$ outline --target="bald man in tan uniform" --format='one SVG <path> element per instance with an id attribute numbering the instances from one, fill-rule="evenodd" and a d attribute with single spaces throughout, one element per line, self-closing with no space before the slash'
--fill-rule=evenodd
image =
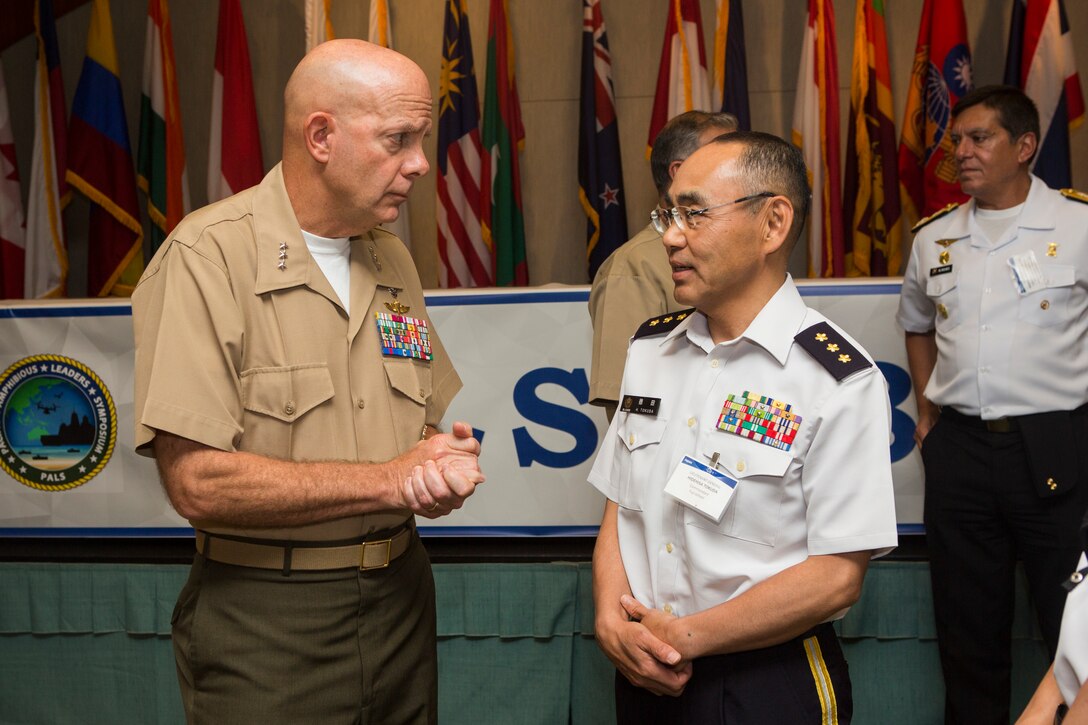
<path id="1" fill-rule="evenodd" d="M 434 518 L 459 508 L 483 479 L 478 464 L 479 445 L 464 422 L 442 435 L 435 428 L 461 384 L 428 316 L 415 266 L 399 239 L 375 227 L 395 219 L 414 181 L 428 170 L 421 143 L 432 122 L 429 81 L 415 63 L 394 52 L 355 39 L 321 44 L 300 62 L 286 88 L 283 159 L 258 186 L 187 216 L 151 261 L 133 296 L 136 354 L 136 450 L 157 458 L 163 485 L 174 507 L 194 525 L 198 552 L 174 614 L 172 636 L 188 722 L 434 723 L 437 716 L 434 588 L 429 561 L 415 531 L 413 514 Z"/>

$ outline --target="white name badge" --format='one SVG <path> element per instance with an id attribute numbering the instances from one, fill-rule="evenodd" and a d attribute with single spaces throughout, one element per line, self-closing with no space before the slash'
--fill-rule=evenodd
<path id="1" fill-rule="evenodd" d="M 1034 250 L 1010 257 L 1008 263 L 1017 292 L 1022 296 L 1046 287 L 1047 283 L 1046 277 L 1034 254 Z"/>
<path id="2" fill-rule="evenodd" d="M 737 481 L 707 465 L 685 456 L 670 477 L 664 489 L 667 494 L 715 522 L 719 523 L 737 485 Z"/>

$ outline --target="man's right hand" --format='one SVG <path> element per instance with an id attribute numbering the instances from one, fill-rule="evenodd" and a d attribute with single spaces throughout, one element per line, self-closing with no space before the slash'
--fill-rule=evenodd
<path id="1" fill-rule="evenodd" d="M 616 617 L 599 618 L 595 625 L 595 635 L 602 650 L 624 676 L 634 685 L 648 690 L 658 695 L 680 696 L 692 674 L 692 665 L 690 661 L 683 661 L 679 652 L 667 643 L 657 638 L 641 623 Z"/>
<path id="2" fill-rule="evenodd" d="M 461 507 L 465 501 L 485 479 L 479 465 L 480 444 L 472 435 L 472 427 L 465 422 L 454 422 L 452 434 L 437 434 L 419 442 L 407 455 L 416 462 L 411 472 L 401 483 L 401 494 L 406 508 L 418 515 L 429 518 L 437 518 Z"/>

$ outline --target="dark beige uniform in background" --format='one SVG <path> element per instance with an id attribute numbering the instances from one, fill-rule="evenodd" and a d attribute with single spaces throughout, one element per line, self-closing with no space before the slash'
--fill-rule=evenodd
<path id="1" fill-rule="evenodd" d="M 132 299 L 136 348 L 136 449 L 149 456 L 156 431 L 165 431 L 225 451 L 243 451 L 287 460 L 383 462 L 402 454 L 419 440 L 425 423 L 437 425 L 461 383 L 425 311 L 422 290 L 411 257 L 399 239 L 379 229 L 352 240 L 350 264 L 350 318 L 305 245 L 277 164 L 259 186 L 189 215 L 151 261 Z M 176 610 L 174 638 L 188 717 L 199 722 L 204 698 L 217 715 L 233 710 L 243 721 L 261 721 L 261 713 L 275 713 L 274 721 L 346 722 L 434 721 L 434 601 L 428 561 L 418 541 L 387 569 L 281 573 L 223 564 L 198 557 Z M 397 526 L 410 517 L 408 511 L 390 511 L 289 528 L 241 529 L 213 521 L 190 522 L 201 530 L 271 540 L 338 541 Z M 403 314 L 428 321 L 433 361 L 383 356 L 374 314 L 397 302 L 411 309 Z M 232 687 L 252 688 L 253 677 L 278 691 L 252 702 L 233 696 Z M 297 660 L 280 654 L 298 643 L 313 650 L 314 661 L 300 668 Z M 255 638 L 270 650 L 259 671 L 232 662 L 260 660 L 249 651 Z M 208 621 L 213 611 L 230 624 L 215 631 L 193 629 L 193 620 Z M 401 637 L 430 642 L 423 653 L 407 652 Z M 276 643 L 295 629 L 296 643 Z M 220 677 L 215 687 L 202 686 L 210 676 Z M 186 681 L 197 683 L 196 694 L 186 691 Z"/>
<path id="2" fill-rule="evenodd" d="M 639 326 L 649 318 L 684 309 L 673 297 L 674 284 L 662 237 L 651 226 L 647 226 L 610 255 L 600 267 L 593 281 L 589 302 L 589 309 L 594 331 L 589 398 L 591 402 L 604 400 L 617 401 L 630 339 Z"/>

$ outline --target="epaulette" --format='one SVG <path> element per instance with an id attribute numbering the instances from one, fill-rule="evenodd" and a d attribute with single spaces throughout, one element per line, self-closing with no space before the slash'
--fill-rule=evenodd
<path id="1" fill-rule="evenodd" d="M 695 311 L 695 307 L 664 315 L 651 318 L 643 323 L 634 334 L 633 339 L 644 337 L 670 331 Z"/>
<path id="2" fill-rule="evenodd" d="M 1088 204 L 1088 194 L 1071 188 L 1065 188 L 1060 190 L 1060 192 L 1064 197 L 1083 203 Z"/>
<path id="3" fill-rule="evenodd" d="M 957 203 L 950 203 L 947 206 L 931 215 L 919 220 L 911 229 L 911 233 L 916 233 L 921 229 L 931 222 L 936 220 L 946 215 L 956 209 L 960 205 Z"/>
<path id="4" fill-rule="evenodd" d="M 794 338 L 796 342 L 839 381 L 857 371 L 871 367 L 872 363 L 827 322 L 820 322 L 798 333 Z"/>

